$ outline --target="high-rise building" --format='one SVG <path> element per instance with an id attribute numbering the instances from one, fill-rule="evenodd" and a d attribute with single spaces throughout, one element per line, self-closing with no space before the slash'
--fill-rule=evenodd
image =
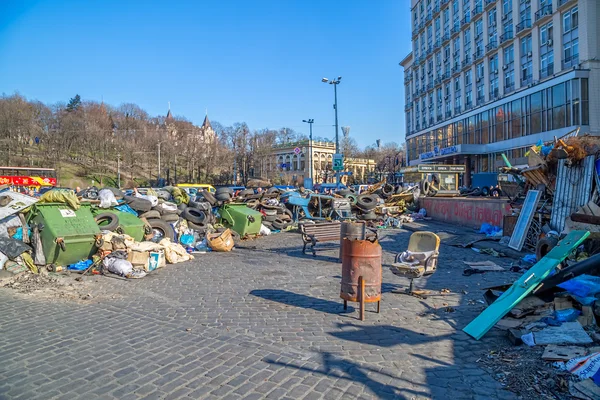
<path id="1" fill-rule="evenodd" d="M 549 141 L 581 126 L 580 134 L 600 135 L 600 0 L 411 0 L 412 52 L 400 63 L 404 68 L 407 157 L 410 166 L 424 162 L 464 164 L 473 172 L 492 172 L 504 164 L 500 154 L 505 154 L 514 165 L 526 164 L 525 151 L 540 141 Z"/>

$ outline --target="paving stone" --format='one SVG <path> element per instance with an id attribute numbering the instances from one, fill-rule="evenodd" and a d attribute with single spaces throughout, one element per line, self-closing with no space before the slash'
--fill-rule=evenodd
<path id="1" fill-rule="evenodd" d="M 453 400 L 479 395 L 508 400 L 516 398 L 473 362 L 505 340 L 492 332 L 477 343 L 458 329 L 477 315 L 480 308 L 468 305 L 468 300 L 479 298 L 478 288 L 504 283 L 506 274 L 483 274 L 463 278 L 461 261 L 487 261 L 487 256 L 443 244 L 437 273 L 414 282 L 418 286 L 433 290 L 450 287 L 454 294 L 443 299 L 462 312 L 447 315 L 437 310 L 439 299 L 419 299 L 390 293 L 391 289 L 407 286 L 408 280 L 394 276 L 386 267 L 383 271 L 382 314 L 368 312 L 365 322 L 357 321 L 356 303 L 345 313 L 339 296 L 340 263 L 335 262 L 339 248 L 323 246 L 316 258 L 301 255 L 301 239 L 297 233 L 283 233 L 240 244 L 232 253 L 207 253 L 192 261 L 156 271 L 144 279 L 133 282 L 90 276 L 88 284 L 95 301 L 84 305 L 38 300 L 16 296 L 10 288 L 0 288 L 0 326 L 12 327 L 2 332 L 0 347 L 0 398 L 47 398 L 67 396 L 89 400 L 96 398 L 204 398 L 255 399 L 392 398 L 424 398 L 447 389 Z M 406 249 L 410 232 L 388 230 L 381 233 L 384 266 L 391 264 L 396 253 Z M 35 331 L 40 337 L 24 346 L 22 338 Z"/>

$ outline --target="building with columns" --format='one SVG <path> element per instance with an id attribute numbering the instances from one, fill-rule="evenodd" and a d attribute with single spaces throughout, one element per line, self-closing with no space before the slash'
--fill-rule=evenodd
<path id="1" fill-rule="evenodd" d="M 540 140 L 549 141 L 581 126 L 581 133 L 600 135 L 600 97 L 589 95 L 600 91 L 600 0 L 411 0 L 412 52 L 400 63 L 404 68 L 407 157 L 409 165 L 430 162 L 464 164 L 474 172 L 493 172 L 503 165 L 501 154 L 505 154 L 514 165 L 526 164 L 525 151 Z"/>
<path id="2" fill-rule="evenodd" d="M 302 184 L 305 178 L 312 177 L 315 184 L 326 182 L 335 183 L 335 174 L 332 168 L 335 151 L 335 143 L 305 140 L 303 141 L 274 146 L 268 159 L 262 160 L 259 169 L 260 175 L 285 184 Z M 344 161 L 345 172 L 352 171 L 352 177 L 342 176 L 342 183 L 355 182 L 366 182 L 368 174 L 375 172 L 376 161 L 371 159 L 347 158 Z"/>

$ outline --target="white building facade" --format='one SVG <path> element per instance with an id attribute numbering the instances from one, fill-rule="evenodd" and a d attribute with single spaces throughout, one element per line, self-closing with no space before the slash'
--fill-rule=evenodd
<path id="1" fill-rule="evenodd" d="M 404 68 L 407 157 L 409 165 L 430 162 L 465 164 L 472 172 L 495 172 L 503 163 L 501 157 L 503 152 L 514 165 L 525 164 L 525 151 L 540 140 L 549 141 L 581 126 L 581 133 L 600 135 L 600 97 L 589 95 L 600 92 L 600 0 L 411 0 L 412 52 L 400 63 Z"/>

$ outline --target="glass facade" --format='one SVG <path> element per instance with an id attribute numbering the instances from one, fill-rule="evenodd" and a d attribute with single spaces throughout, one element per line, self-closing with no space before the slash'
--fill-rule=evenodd
<path id="1" fill-rule="evenodd" d="M 462 144 L 487 144 L 572 126 L 589 124 L 589 106 L 588 79 L 573 79 L 514 100 L 508 101 L 490 109 L 451 123 L 407 140 L 408 161 L 418 160 L 420 154 L 432 151 L 436 145 L 442 148 Z"/>

